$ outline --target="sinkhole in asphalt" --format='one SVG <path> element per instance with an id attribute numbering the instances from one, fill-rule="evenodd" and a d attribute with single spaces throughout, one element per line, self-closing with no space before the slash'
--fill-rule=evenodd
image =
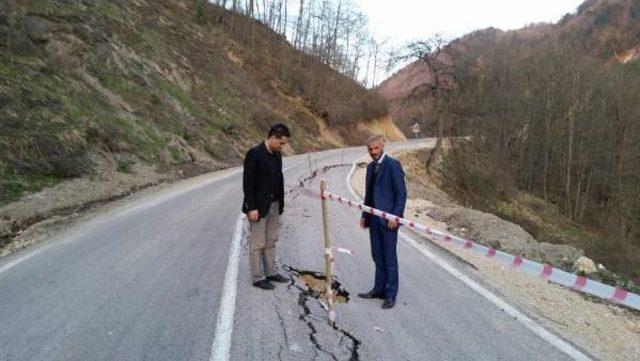
<path id="1" fill-rule="evenodd" d="M 310 296 L 319 299 L 325 299 L 326 287 L 326 274 L 319 272 L 307 270 L 300 270 L 291 268 L 292 273 L 309 288 Z M 334 276 L 333 276 L 331 287 L 335 296 L 334 302 L 343 303 L 347 303 L 349 300 L 349 293 Z"/>

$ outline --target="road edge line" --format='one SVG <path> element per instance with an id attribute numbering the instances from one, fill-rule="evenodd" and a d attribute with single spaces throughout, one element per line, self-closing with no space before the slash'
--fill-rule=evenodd
<path id="1" fill-rule="evenodd" d="M 229 252 L 229 259 L 223 285 L 222 297 L 217 319 L 214 340 L 211 347 L 210 361 L 226 361 L 230 359 L 230 350 L 233 330 L 236 302 L 238 271 L 240 258 L 241 242 L 243 234 L 245 214 L 240 214 L 236 222 L 234 234 Z"/>
<path id="2" fill-rule="evenodd" d="M 63 245 L 72 241 L 77 237 L 75 233 L 85 227 L 126 215 L 127 213 L 139 211 L 139 210 L 152 207 L 174 197 L 194 190 L 198 188 L 234 176 L 243 169 L 238 169 L 224 170 L 219 172 L 228 172 L 224 174 L 217 174 L 218 172 L 213 172 L 213 178 L 206 180 L 199 184 L 194 185 L 190 185 L 182 189 L 171 189 L 179 184 L 175 183 L 169 188 L 161 191 L 167 194 L 156 195 L 152 198 L 139 200 L 116 207 L 87 220 L 71 226 L 71 228 L 61 232 L 48 239 L 26 247 L 4 257 L 0 258 L 0 275 L 8 271 L 12 268 L 52 247 Z M 15 254 L 16 258 L 11 260 Z"/>
<path id="3" fill-rule="evenodd" d="M 575 360 L 591 360 L 591 358 L 581 352 L 566 341 L 555 335 L 515 308 L 467 276 L 443 259 L 432 252 L 425 246 L 403 232 L 399 232 L 401 237 L 407 243 L 412 246 L 440 267 L 453 276 L 458 279 L 475 292 L 505 312 L 505 313 L 514 318 L 525 327 Z"/>

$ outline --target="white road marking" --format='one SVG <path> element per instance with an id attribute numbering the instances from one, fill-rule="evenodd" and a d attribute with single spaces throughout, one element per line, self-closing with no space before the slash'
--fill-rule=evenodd
<path id="1" fill-rule="evenodd" d="M 356 163 L 365 158 L 367 156 L 362 156 L 352 162 L 352 166 L 348 174 L 346 179 L 346 183 L 347 187 L 352 195 L 357 199 L 361 199 L 360 198 L 357 194 L 353 188 L 351 184 L 351 179 L 356 169 Z"/>
<path id="2" fill-rule="evenodd" d="M 18 264 L 40 253 L 46 249 L 50 247 L 50 245 L 43 247 L 29 253 L 17 259 L 7 263 L 1 267 L 0 268 L 0 274 L 1 274 L 12 268 Z"/>
<path id="3" fill-rule="evenodd" d="M 214 340 L 211 349 L 210 361 L 227 361 L 230 357 L 230 350 L 234 319 L 237 288 L 237 281 L 240 253 L 241 240 L 243 236 L 245 214 L 240 214 L 237 220 L 234 234 L 229 253 L 229 259 L 224 281 L 220 308 L 219 309 Z"/>
<path id="4" fill-rule="evenodd" d="M 124 205 L 95 218 L 84 224 L 80 225 L 66 233 L 57 236 L 54 238 L 61 238 L 60 242 L 53 240 L 49 243 L 31 251 L 5 264 L 0 267 L 0 275 L 17 265 L 39 254 L 53 246 L 60 246 L 78 238 L 78 232 L 83 236 L 88 226 L 111 219 L 124 216 L 132 212 L 139 211 L 153 207 L 168 200 L 193 190 L 228 178 L 237 174 L 242 171 L 242 167 L 238 169 L 233 169 L 214 173 L 212 178 L 208 179 L 196 180 L 196 183 L 183 187 L 176 186 L 160 192 L 160 194 L 151 199 L 140 202 Z M 187 181 L 193 181 L 193 179 Z"/>
<path id="5" fill-rule="evenodd" d="M 513 307 L 467 276 L 440 257 L 431 252 L 426 246 L 418 242 L 403 232 L 399 232 L 400 237 L 423 254 L 430 260 L 458 279 L 474 291 L 504 311 L 504 312 L 513 317 L 525 327 L 575 360 L 587 361 L 592 359 L 587 356 L 578 350 L 570 344 L 553 334 Z M 356 163 L 360 158 L 352 163 L 352 167 L 347 177 L 347 186 L 351 193 L 356 199 L 360 199 L 351 185 L 350 180 L 356 168 Z"/>
<path id="6" fill-rule="evenodd" d="M 403 232 L 400 232 L 400 237 L 423 254 L 433 262 L 458 279 L 474 291 L 504 311 L 508 315 L 513 317 L 525 327 L 575 360 L 592 360 L 587 356 L 578 350 L 567 342 L 554 335 L 525 315 L 462 273 L 443 259 L 433 253 L 424 245 L 418 242 Z"/>

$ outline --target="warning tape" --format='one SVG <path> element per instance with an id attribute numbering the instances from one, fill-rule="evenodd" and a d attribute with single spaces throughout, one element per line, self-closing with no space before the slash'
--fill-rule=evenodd
<path id="1" fill-rule="evenodd" d="M 344 253 L 353 256 L 355 253 L 351 250 L 346 248 L 338 247 L 333 247 L 329 250 L 333 250 L 336 251 L 340 253 Z"/>
<path id="2" fill-rule="evenodd" d="M 349 249 L 340 247 L 333 247 L 329 248 L 325 248 L 325 255 L 327 255 L 330 257 L 330 261 L 334 263 L 334 256 L 333 251 L 350 255 L 350 256 L 354 256 L 355 252 Z"/>
<path id="3" fill-rule="evenodd" d="M 400 224 L 407 226 L 411 229 L 425 233 L 440 241 L 451 243 L 473 252 L 487 257 L 531 275 L 537 276 L 566 287 L 604 299 L 612 301 L 640 311 L 640 295 L 628 291 L 619 287 L 614 287 L 553 267 L 548 264 L 543 264 L 523 258 L 518 255 L 513 255 L 488 247 L 483 246 L 471 240 L 458 237 L 444 232 L 368 206 L 335 194 L 325 191 L 323 198 L 348 206 L 379 217 L 386 220 L 394 219 Z M 304 193 L 313 197 L 320 197 L 319 193 L 305 186 Z"/>

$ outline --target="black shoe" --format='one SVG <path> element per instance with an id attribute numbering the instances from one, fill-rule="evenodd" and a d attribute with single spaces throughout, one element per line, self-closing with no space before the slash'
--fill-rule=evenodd
<path id="1" fill-rule="evenodd" d="M 267 275 L 267 280 L 274 282 L 285 283 L 289 281 L 287 278 L 279 274 L 274 274 L 276 275 L 268 276 Z"/>
<path id="2" fill-rule="evenodd" d="M 384 297 L 382 294 L 374 292 L 375 291 L 370 291 L 366 293 L 357 293 L 358 297 L 368 299 L 378 298 L 379 299 L 384 299 Z"/>
<path id="3" fill-rule="evenodd" d="M 393 308 L 395 304 L 395 300 L 389 298 L 385 300 L 382 305 L 382 309 L 388 309 Z"/>
<path id="4" fill-rule="evenodd" d="M 272 290 L 276 287 L 269 281 L 270 280 L 264 279 L 253 283 L 253 286 L 266 290 Z"/>

